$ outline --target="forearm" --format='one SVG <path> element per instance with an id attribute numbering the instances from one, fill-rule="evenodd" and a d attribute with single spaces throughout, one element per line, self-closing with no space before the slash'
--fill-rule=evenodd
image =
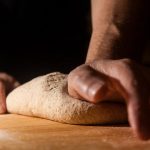
<path id="1" fill-rule="evenodd" d="M 144 48 L 145 42 L 145 38 L 144 34 L 146 29 L 144 27 L 145 23 L 144 2 L 141 0 L 121 0 L 123 1 L 117 0 L 91 0 L 92 10 L 92 34 L 88 52 L 86 62 L 89 62 L 95 59 L 115 59 L 127 57 L 131 58 L 133 57 L 137 57 L 136 55 Z"/>

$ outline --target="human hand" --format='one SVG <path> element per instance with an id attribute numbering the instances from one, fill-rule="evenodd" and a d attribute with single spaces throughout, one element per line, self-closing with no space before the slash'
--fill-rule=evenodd
<path id="1" fill-rule="evenodd" d="M 12 91 L 12 90 L 18 86 L 19 86 L 19 82 L 18 82 L 11 76 L 5 73 L 0 72 L 0 114 L 2 114 L 6 112 L 7 111 L 6 104 L 6 97 L 8 93 Z"/>
<path id="2" fill-rule="evenodd" d="M 93 103 L 97 103 L 101 101 L 104 101 L 116 99 L 120 100 L 121 98 L 125 100 L 127 107 L 128 115 L 128 119 L 131 126 L 135 134 L 140 138 L 145 140 L 150 138 L 150 117 L 149 119 L 150 113 L 150 69 L 140 65 L 128 59 L 121 59 L 119 60 L 96 60 L 91 63 L 82 65 L 73 70 L 68 76 L 68 91 L 70 95 L 74 97 L 82 100 L 86 100 Z"/>

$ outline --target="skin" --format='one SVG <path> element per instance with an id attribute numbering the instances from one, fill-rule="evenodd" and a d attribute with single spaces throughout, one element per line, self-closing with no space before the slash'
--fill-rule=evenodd
<path id="1" fill-rule="evenodd" d="M 147 17 L 146 10 L 146 6 L 147 1 L 139 0 L 134 1 L 130 0 L 122 0 L 120 4 L 120 0 L 113 0 L 109 1 L 103 0 L 91 0 L 92 8 L 92 34 L 90 42 L 87 56 L 85 64 L 78 67 L 71 71 L 68 77 L 68 91 L 71 96 L 79 99 L 88 101 L 92 103 L 98 103 L 102 101 L 117 99 L 123 99 L 127 106 L 128 116 L 128 120 L 132 128 L 135 135 L 142 140 L 146 140 L 150 139 L 150 121 L 149 117 L 150 113 L 150 68 L 141 65 L 140 58 L 140 54 L 145 48 L 146 43 L 148 40 L 145 35 L 147 30 L 146 25 L 147 27 L 145 18 Z"/>
<path id="2" fill-rule="evenodd" d="M 98 103 L 102 101 L 117 99 L 119 100 L 122 99 L 126 102 L 129 122 L 136 136 L 144 140 L 150 139 L 150 121 L 149 117 L 150 113 L 150 68 L 145 67 L 134 61 L 135 60 L 140 61 L 140 52 L 144 50 L 147 41 L 146 36 L 148 29 L 147 30 L 146 20 L 148 16 L 147 10 L 148 2 L 147 0 L 122 0 L 120 3 L 120 0 L 91 0 L 92 12 L 92 34 L 85 64 L 78 67 L 71 71 L 68 77 L 68 91 L 71 96 L 82 100 L 86 100 L 92 103 Z M 9 75 L 4 73 L 0 73 L 0 114 L 7 112 L 6 105 L 6 96 L 10 91 L 20 85 L 14 78 Z"/>
<path id="3" fill-rule="evenodd" d="M 150 138 L 150 121 L 149 117 L 150 113 L 150 92 L 149 94 L 150 88 L 150 69 L 142 66 L 128 59 L 122 59 L 118 60 L 96 60 L 88 64 L 85 64 L 78 67 L 71 72 L 68 77 L 68 90 L 70 95 L 75 98 L 88 101 L 96 104 L 103 101 L 118 99 L 118 102 L 120 99 L 124 99 L 127 105 L 128 117 L 129 122 L 133 130 L 135 135 L 141 139 L 146 140 Z"/>
<path id="4" fill-rule="evenodd" d="M 7 112 L 6 103 L 6 98 L 7 94 L 13 90 L 15 88 L 19 86 L 19 82 L 18 82 L 11 76 L 5 73 L 1 72 L 0 75 L 0 114 L 3 114 Z"/>

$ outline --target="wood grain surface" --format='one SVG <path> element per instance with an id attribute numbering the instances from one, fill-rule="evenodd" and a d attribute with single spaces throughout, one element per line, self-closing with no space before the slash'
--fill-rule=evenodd
<path id="1" fill-rule="evenodd" d="M 85 126 L 75 125 L 63 124 L 43 119 L 10 114 L 0 115 L 0 150 L 31 150 L 29 149 L 38 150 L 55 150 L 59 149 L 72 150 L 117 150 L 150 150 L 150 141 L 143 142 L 135 138 L 132 133 L 130 127 L 126 126 Z"/>

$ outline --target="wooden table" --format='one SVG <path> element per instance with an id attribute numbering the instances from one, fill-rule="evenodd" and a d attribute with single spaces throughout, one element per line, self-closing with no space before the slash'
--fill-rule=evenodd
<path id="1" fill-rule="evenodd" d="M 133 136 L 130 128 L 126 126 L 121 127 L 99 126 L 85 126 L 75 125 L 63 124 L 43 119 L 28 117 L 19 115 L 8 114 L 4 115 L 0 115 L 0 150 L 8 149 L 11 150 L 29 150 L 31 149 L 36 150 L 40 149 L 47 150 L 51 149 L 54 150 L 60 149 L 71 150 L 109 150 L 150 150 L 150 141 L 144 142 L 138 140 Z"/>

